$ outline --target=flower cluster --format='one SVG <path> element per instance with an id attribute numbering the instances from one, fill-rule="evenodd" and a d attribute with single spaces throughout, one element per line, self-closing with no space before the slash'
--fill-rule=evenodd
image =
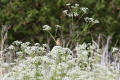
<path id="1" fill-rule="evenodd" d="M 69 8 L 68 10 L 64 10 L 63 13 L 69 17 L 74 17 L 72 16 L 76 17 L 79 16 L 79 15 L 80 11 L 79 13 L 80 10 L 84 12 L 86 15 L 88 8 L 82 9 L 84 8 L 79 8 L 79 4 L 75 4 L 73 5 L 69 3 L 65 5 Z"/>
<path id="2" fill-rule="evenodd" d="M 15 41 L 12 43 L 13 44 L 9 46 L 6 50 L 6 55 L 9 54 L 15 55 L 19 57 L 26 57 L 28 54 L 28 56 L 32 56 L 41 55 L 45 53 L 45 47 L 44 46 L 40 46 L 40 44 L 38 43 L 36 43 L 33 45 L 32 46 L 30 42 L 26 42 L 24 43 L 20 41 Z M 11 53 L 10 54 L 10 52 L 11 52 Z"/>
<path id="3" fill-rule="evenodd" d="M 93 24 L 99 23 L 99 21 L 92 18 L 86 17 L 84 18 L 86 22 L 95 23 Z"/>
<path id="4" fill-rule="evenodd" d="M 61 26 L 59 25 L 55 25 L 56 28 L 61 28 Z"/>
<path id="5" fill-rule="evenodd" d="M 87 7 L 81 7 L 81 10 L 84 12 L 82 13 L 87 13 L 88 9 Z"/>
<path id="6" fill-rule="evenodd" d="M 83 14 L 87 14 L 87 13 L 89 9 L 86 7 L 80 7 L 79 4 L 75 4 L 73 5 L 69 3 L 65 5 L 69 8 L 68 10 L 64 10 L 63 13 L 68 16 L 70 17 L 74 17 L 72 16 L 76 17 L 80 15 L 80 11 L 84 12 L 83 13 Z"/>
<path id="7" fill-rule="evenodd" d="M 117 74 L 112 67 L 108 67 L 107 65 L 103 65 L 99 64 L 100 62 L 101 54 L 98 53 L 101 53 L 101 49 L 97 48 L 95 44 L 87 43 L 89 44 L 83 43 L 85 44 L 77 45 L 75 49 L 76 51 L 76 57 L 73 57 L 73 52 L 68 48 L 63 48 L 60 46 L 54 46 L 52 50 L 46 54 L 45 55 L 35 56 L 33 57 L 29 56 L 25 58 L 27 59 L 23 59 L 19 61 L 18 65 L 14 66 L 12 69 L 12 71 L 6 74 L 2 77 L 0 78 L 3 80 L 116 80 Z M 30 47 L 29 49 L 31 49 Z"/>
<path id="8" fill-rule="evenodd" d="M 43 28 L 43 30 L 47 31 L 51 30 L 51 27 L 48 25 L 44 25 Z"/>
<path id="9" fill-rule="evenodd" d="M 76 17 L 80 15 L 81 15 L 82 18 L 84 14 L 87 14 L 89 9 L 86 7 L 80 7 L 79 4 L 75 4 L 73 5 L 69 3 L 65 5 L 69 8 L 68 9 L 63 11 L 63 13 L 69 17 L 73 17 L 71 18 Z M 84 18 L 85 22 L 93 23 L 94 24 L 99 23 L 99 20 L 96 20 L 92 18 L 86 17 Z"/>

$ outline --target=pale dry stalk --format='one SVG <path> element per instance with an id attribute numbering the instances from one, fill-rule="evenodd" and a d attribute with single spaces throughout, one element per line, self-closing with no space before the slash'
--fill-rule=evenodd
<path id="1" fill-rule="evenodd" d="M 1 38 L 1 44 L 0 49 L 1 47 L 0 52 L 0 75 L 2 75 L 4 71 L 2 67 L 2 65 L 4 62 L 3 49 L 4 51 L 5 41 L 7 40 L 7 36 L 8 30 L 11 28 L 6 26 L 7 25 L 2 25 Z"/>

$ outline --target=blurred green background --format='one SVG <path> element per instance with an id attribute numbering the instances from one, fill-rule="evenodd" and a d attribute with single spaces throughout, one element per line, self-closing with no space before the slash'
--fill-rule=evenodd
<path id="1" fill-rule="evenodd" d="M 7 42 L 10 43 L 14 41 L 15 40 L 28 41 L 33 42 L 46 43 L 48 39 L 48 34 L 46 33 L 42 30 L 42 26 L 47 24 L 51 26 L 54 29 L 50 32 L 54 34 L 55 31 L 54 26 L 57 24 L 63 26 L 63 30 L 64 36 L 68 36 L 68 32 L 67 26 L 71 23 L 69 19 L 63 15 L 63 10 L 67 9 L 66 8 L 65 4 L 70 3 L 77 3 L 81 6 L 79 7 L 88 7 L 89 9 L 89 13 L 85 16 L 89 16 L 99 20 L 100 22 L 100 23 L 95 25 L 87 30 L 83 32 L 83 27 L 85 26 L 80 26 L 83 21 L 84 20 L 78 20 L 77 18 L 74 20 L 75 24 L 79 26 L 79 33 L 81 34 L 80 37 L 81 38 L 80 43 L 85 42 L 91 42 L 91 35 L 90 37 L 91 33 L 95 41 L 100 33 L 106 35 L 106 36 L 111 35 L 113 34 L 112 43 L 112 44 L 116 44 L 117 39 L 119 43 L 117 44 L 119 47 L 120 43 L 120 0 L 0 0 L 0 32 L 2 27 L 2 25 L 9 25 L 12 27 L 9 31 L 8 35 L 8 39 Z M 60 35 L 58 32 L 57 34 L 58 38 Z"/>

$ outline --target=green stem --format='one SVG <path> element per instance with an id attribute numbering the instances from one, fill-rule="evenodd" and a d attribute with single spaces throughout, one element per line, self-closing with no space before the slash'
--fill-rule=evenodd
<path id="1" fill-rule="evenodd" d="M 48 31 L 48 32 L 54 41 L 56 42 L 56 41 L 53 35 Z"/>
<path id="2" fill-rule="evenodd" d="M 72 33 L 71 36 L 72 36 L 72 39 L 73 39 L 73 25 L 74 23 L 73 22 L 74 13 L 72 17 L 72 28 L 71 29 L 72 29 Z M 72 41 L 70 46 L 70 49 L 72 47 L 73 40 Z M 72 12 L 73 13 L 73 12 Z"/>
<path id="3" fill-rule="evenodd" d="M 72 16 L 72 28 L 73 26 L 73 17 L 75 16 Z"/>
<path id="4" fill-rule="evenodd" d="M 58 29 L 56 29 L 55 34 L 55 38 L 57 35 L 57 33 Z"/>

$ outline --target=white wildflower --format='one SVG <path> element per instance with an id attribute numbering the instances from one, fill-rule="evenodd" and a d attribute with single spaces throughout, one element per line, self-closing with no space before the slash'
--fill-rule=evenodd
<path id="1" fill-rule="evenodd" d="M 47 44 L 43 44 L 43 47 L 47 47 L 48 45 Z"/>
<path id="2" fill-rule="evenodd" d="M 15 53 L 18 55 L 21 56 L 23 55 L 23 52 L 21 51 Z"/>
<path id="3" fill-rule="evenodd" d="M 31 43 L 29 42 L 25 42 L 25 45 L 29 46 Z"/>
<path id="4" fill-rule="evenodd" d="M 86 17 L 84 18 L 86 22 L 93 22 L 95 20 L 92 18 Z"/>
<path id="5" fill-rule="evenodd" d="M 24 43 L 21 44 L 21 49 L 23 49 L 28 48 L 26 47 L 29 46 Z"/>
<path id="6" fill-rule="evenodd" d="M 79 7 L 79 4 L 75 4 L 76 7 Z"/>
<path id="7" fill-rule="evenodd" d="M 70 6 L 72 4 L 69 3 L 67 4 L 66 5 L 66 6 Z"/>
<path id="8" fill-rule="evenodd" d="M 76 51 L 84 49 L 86 49 L 87 46 L 86 43 L 81 44 L 83 45 L 77 45 L 75 49 Z"/>
<path id="9" fill-rule="evenodd" d="M 68 48 L 63 48 L 63 51 L 66 53 L 72 54 L 72 51 Z"/>
<path id="10" fill-rule="evenodd" d="M 97 20 L 95 20 L 94 23 L 99 23 L 99 21 Z"/>
<path id="11" fill-rule="evenodd" d="M 56 28 L 61 28 L 61 26 L 59 25 L 55 25 Z"/>
<path id="12" fill-rule="evenodd" d="M 18 41 L 14 41 L 13 44 L 18 45 L 22 44 L 22 42 L 17 40 Z"/>
<path id="13" fill-rule="evenodd" d="M 119 49 L 115 47 L 113 47 L 112 50 L 112 52 L 118 51 Z"/>
<path id="14" fill-rule="evenodd" d="M 36 46 L 40 46 L 40 44 L 38 43 L 33 44 Z"/>
<path id="15" fill-rule="evenodd" d="M 59 54 L 64 54 L 63 49 L 61 46 L 54 46 L 52 50 L 51 51 L 52 53 Z"/>
<path id="16" fill-rule="evenodd" d="M 83 7 L 81 7 L 81 10 L 85 13 L 87 13 L 88 9 L 89 8 Z"/>
<path id="17" fill-rule="evenodd" d="M 73 13 L 70 13 L 66 15 L 70 16 L 68 17 L 73 17 Z"/>
<path id="18" fill-rule="evenodd" d="M 99 21 L 92 18 L 86 17 L 84 18 L 86 22 L 90 22 L 95 24 L 98 23 L 99 23 Z"/>
<path id="19" fill-rule="evenodd" d="M 92 51 L 93 50 L 97 49 L 97 48 L 94 44 L 89 47 Z"/>
<path id="20" fill-rule="evenodd" d="M 2 66 L 5 67 L 9 67 L 9 63 L 3 63 Z"/>
<path id="21" fill-rule="evenodd" d="M 114 64 L 107 66 L 107 64 L 105 65 L 98 64 L 101 62 L 99 61 L 95 58 L 102 54 L 98 54 L 100 51 L 98 47 L 97 47 L 93 44 L 89 44 L 83 43 L 85 44 L 77 45 L 76 50 L 76 55 L 77 57 L 75 58 L 71 55 L 72 51 L 68 48 L 63 48 L 60 46 L 56 46 L 48 53 L 44 55 L 38 56 L 28 56 L 24 59 L 18 60 L 20 59 L 14 60 L 18 62 L 12 65 L 13 67 L 10 72 L 9 72 L 2 76 L 0 74 L 0 79 L 3 80 L 36 80 L 36 78 L 42 80 L 47 80 L 51 79 L 60 80 L 114 80 L 119 76 L 118 71 L 120 70 L 116 69 L 115 69 L 114 65 L 116 65 L 115 61 Z M 30 43 L 22 43 L 21 45 L 23 49 L 21 51 L 17 51 L 16 54 L 19 54 L 28 53 L 27 55 L 31 54 L 32 53 L 39 53 L 44 52 L 44 47 L 40 47 L 35 45 L 35 44 L 32 46 L 28 44 Z M 113 51 L 120 50 L 117 48 L 113 48 Z M 8 65 L 9 64 L 3 64 L 6 69 Z M 98 48 L 99 51 L 97 52 L 96 52 Z M 118 68 L 120 65 L 117 65 Z M 36 75 L 36 73 L 38 74 L 40 75 Z M 47 45 L 42 44 L 45 46 Z M 91 55 L 93 56 L 88 56 Z M 91 69 L 92 67 L 92 71 Z"/>
<path id="22" fill-rule="evenodd" d="M 75 6 L 71 6 L 72 9 L 73 7 L 73 9 L 77 7 Z"/>
<path id="23" fill-rule="evenodd" d="M 64 10 L 63 12 L 66 16 L 68 14 L 68 10 Z"/>
<path id="24" fill-rule="evenodd" d="M 7 48 L 11 50 L 15 49 L 16 48 L 12 45 L 11 45 Z"/>
<path id="25" fill-rule="evenodd" d="M 43 30 L 47 31 L 51 30 L 51 27 L 48 25 L 44 25 L 43 28 Z"/>
<path id="26" fill-rule="evenodd" d="M 76 12 L 74 12 L 74 15 L 75 17 L 78 16 L 80 15 Z"/>
<path id="27" fill-rule="evenodd" d="M 65 76 L 62 80 L 73 80 L 69 77 Z"/>

